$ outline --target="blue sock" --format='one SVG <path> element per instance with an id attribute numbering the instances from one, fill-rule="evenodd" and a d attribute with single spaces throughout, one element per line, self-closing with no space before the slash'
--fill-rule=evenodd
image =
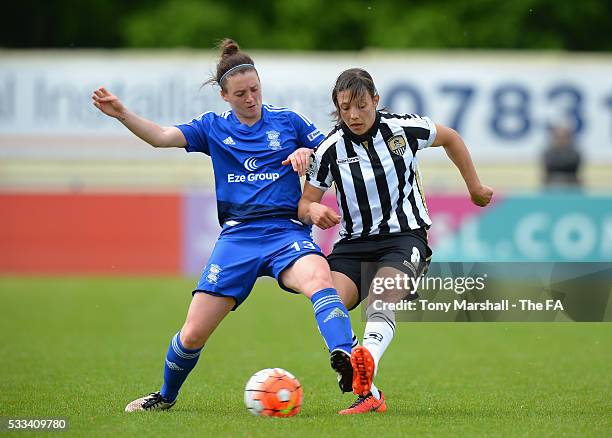
<path id="1" fill-rule="evenodd" d="M 340 349 L 346 352 L 350 355 L 352 343 L 352 331 L 348 312 L 334 288 L 326 288 L 315 293 L 311 298 L 312 305 L 320 332 L 323 337 L 330 352 L 336 349 Z"/>
<path id="2" fill-rule="evenodd" d="M 164 369 L 164 382 L 161 390 L 161 394 L 167 401 L 174 401 L 177 397 L 181 387 L 188 375 L 195 366 L 199 358 L 200 353 L 202 349 L 187 349 L 182 346 L 180 339 L 180 331 L 172 339 L 166 357 Z"/>

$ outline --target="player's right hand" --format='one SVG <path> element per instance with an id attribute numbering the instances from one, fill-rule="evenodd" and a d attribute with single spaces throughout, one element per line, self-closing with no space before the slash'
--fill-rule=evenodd
<path id="1" fill-rule="evenodd" d="M 126 109 L 119 99 L 103 87 L 101 87 L 94 91 L 92 96 L 93 104 L 101 111 L 108 116 L 116 118 L 120 118 L 126 113 Z"/>
<path id="2" fill-rule="evenodd" d="M 478 206 L 483 207 L 489 204 L 492 198 L 493 194 L 493 190 L 488 186 L 484 185 L 480 185 L 479 187 L 475 189 L 470 192 L 470 196 L 473 203 Z"/>
<path id="3" fill-rule="evenodd" d="M 309 215 L 311 220 L 313 224 L 324 230 L 332 227 L 340 223 L 340 216 L 335 213 L 332 209 L 326 206 L 316 202 L 313 202 L 310 206 L 309 211 Z"/>

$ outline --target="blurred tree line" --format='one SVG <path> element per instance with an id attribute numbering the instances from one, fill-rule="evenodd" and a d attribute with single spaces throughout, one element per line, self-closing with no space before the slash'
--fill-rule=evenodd
<path id="1" fill-rule="evenodd" d="M 246 48 L 320 50 L 358 50 L 370 47 L 385 48 L 461 48 L 502 49 L 548 49 L 582 51 L 612 51 L 612 27 L 608 24 L 612 13 L 612 2 L 605 0 L 423 0 L 419 1 L 383 0 L 151 0 L 25 0 L 3 10 L 4 24 L 0 30 L 0 46 L 10 48 L 66 48 L 177 47 L 210 48 L 222 37 L 230 36 Z"/>

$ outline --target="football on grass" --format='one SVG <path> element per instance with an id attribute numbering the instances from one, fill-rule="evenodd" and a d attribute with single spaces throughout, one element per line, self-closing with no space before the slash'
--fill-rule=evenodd
<path id="1" fill-rule="evenodd" d="M 280 368 L 268 368 L 257 372 L 250 378 L 245 387 L 244 396 L 246 407 L 253 415 L 259 416 L 290 417 L 295 415 L 300 412 L 303 396 L 302 388 L 299 381 L 289 372 Z"/>

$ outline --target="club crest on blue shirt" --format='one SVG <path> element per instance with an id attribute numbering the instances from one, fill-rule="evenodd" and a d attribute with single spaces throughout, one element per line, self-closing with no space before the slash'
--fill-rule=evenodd
<path id="1" fill-rule="evenodd" d="M 280 140 L 280 134 L 277 130 L 266 131 L 267 137 L 269 142 L 268 147 L 273 150 L 278 150 L 282 149 L 281 143 Z"/>
<path id="2" fill-rule="evenodd" d="M 396 135 L 387 140 L 388 146 L 392 153 L 396 154 L 402 157 L 406 149 L 406 142 L 402 135 Z"/>

